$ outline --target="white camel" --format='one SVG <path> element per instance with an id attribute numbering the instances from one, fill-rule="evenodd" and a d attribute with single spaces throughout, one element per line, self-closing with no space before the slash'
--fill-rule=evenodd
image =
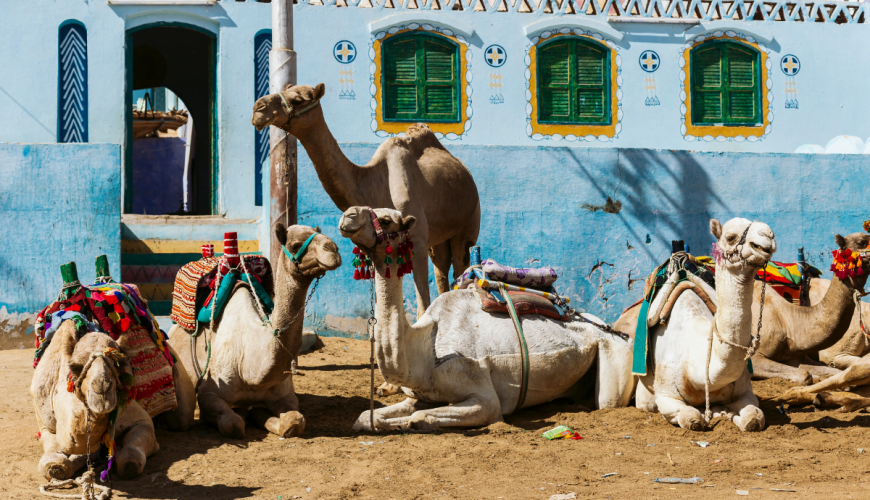
<path id="1" fill-rule="evenodd" d="M 379 431 L 410 427 L 421 430 L 457 426 L 483 426 L 502 420 L 502 415 L 518 410 L 523 382 L 523 362 L 522 349 L 510 317 L 506 314 L 493 314 L 482 310 L 473 290 L 459 290 L 440 295 L 413 326 L 406 320 L 401 278 L 397 277 L 396 263 L 383 264 L 388 240 L 378 242 L 373 221 L 375 214 L 384 233 L 394 234 L 412 230 L 416 220 L 395 210 L 352 207 L 341 216 L 339 231 L 371 256 L 375 264 L 376 312 L 377 322 L 375 332 L 378 365 L 386 381 L 399 386 L 410 397 L 401 403 L 374 411 L 374 428 Z M 551 401 L 568 393 L 598 359 L 595 398 L 599 408 L 627 406 L 634 383 L 630 365 L 631 343 L 575 316 L 564 323 L 538 315 L 522 315 L 521 319 L 529 354 L 527 393 L 522 408 Z M 370 415 L 366 410 L 353 426 L 355 430 L 371 430 Z M 391 267 L 390 278 L 385 277 L 387 266 Z"/>
<path id="2" fill-rule="evenodd" d="M 699 296 L 693 293 L 683 293 L 676 301 L 666 325 L 658 325 L 649 332 L 649 357 L 646 376 L 640 377 L 636 393 L 636 407 L 652 412 L 659 411 L 669 423 L 693 430 L 703 430 L 706 420 L 696 406 L 705 406 L 705 387 L 709 373 L 709 399 L 714 411 L 713 416 L 728 416 L 743 431 L 761 431 L 765 425 L 765 418 L 753 393 L 746 361 L 747 349 L 752 341 L 751 308 L 755 275 L 777 249 L 774 234 L 766 224 L 736 217 L 723 225 L 713 218 L 710 222 L 711 233 L 717 240 L 719 254 L 715 279 L 716 290 L 706 289 L 711 298 L 718 297 L 717 312 L 714 316 Z"/>

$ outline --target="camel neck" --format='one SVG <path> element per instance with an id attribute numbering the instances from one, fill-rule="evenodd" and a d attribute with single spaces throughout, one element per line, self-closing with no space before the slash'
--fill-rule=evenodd
<path id="1" fill-rule="evenodd" d="M 752 333 L 752 304 L 755 272 L 758 268 L 747 266 L 737 275 L 724 270 L 717 272 L 715 277 L 718 300 L 717 311 L 714 320 L 720 336 L 724 339 L 740 346 L 749 347 Z M 710 371 L 710 380 L 727 380 L 732 381 L 739 377 L 746 365 L 745 361 L 746 351 L 722 342 L 714 335 Z"/>
<path id="2" fill-rule="evenodd" d="M 412 340 L 408 334 L 411 326 L 407 319 L 405 311 L 402 283 L 402 279 L 396 277 L 396 267 L 391 265 L 391 279 L 384 276 L 387 264 L 377 263 L 375 267 L 375 290 L 376 300 L 375 313 L 378 321 L 375 327 L 375 336 L 378 362 L 380 371 L 383 375 L 397 381 L 406 381 L 409 372 L 407 360 L 409 356 L 413 356 L 414 350 L 410 344 Z"/>
<path id="3" fill-rule="evenodd" d="M 325 190 L 340 211 L 344 211 L 352 206 L 369 204 L 359 194 L 362 190 L 358 189 L 361 178 L 364 174 L 363 169 L 352 162 L 344 155 L 322 116 L 322 111 L 318 109 L 312 112 L 320 114 L 320 118 L 315 124 L 301 132 L 297 137 L 302 144 L 313 164 L 319 178 Z"/>
<path id="4" fill-rule="evenodd" d="M 302 329 L 304 321 L 304 310 L 306 294 L 313 280 L 303 277 L 297 277 L 286 268 L 290 265 L 286 256 L 281 255 L 276 267 L 274 308 L 271 318 L 272 328 L 281 330 L 280 337 L 283 344 L 289 348 L 288 342 L 293 338 L 301 338 Z M 282 356 L 290 356 L 283 349 L 279 349 Z"/>
<path id="5" fill-rule="evenodd" d="M 832 280 L 824 296 L 820 302 L 809 307 L 804 307 L 787 304 L 787 308 L 796 315 L 796 325 L 802 330 L 808 332 L 816 332 L 812 335 L 803 336 L 799 345 L 794 346 L 796 350 L 822 350 L 830 347 L 840 340 L 848 330 L 855 310 L 854 289 L 836 276 Z M 865 284 L 866 275 L 856 280 L 855 286 L 861 287 Z"/>

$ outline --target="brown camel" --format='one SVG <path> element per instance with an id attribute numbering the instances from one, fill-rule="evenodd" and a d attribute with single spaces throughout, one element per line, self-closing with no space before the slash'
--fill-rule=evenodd
<path id="1" fill-rule="evenodd" d="M 353 205 L 395 209 L 416 218 L 417 223 L 410 235 L 416 249 L 427 249 L 432 258 L 438 294 L 446 293 L 449 287 L 448 272 L 452 262 L 454 279 L 469 266 L 469 248 L 476 243 L 480 225 L 480 203 L 475 183 L 467 167 L 442 146 L 428 126 L 422 123 L 410 124 L 404 136 L 387 139 L 379 148 L 367 165 L 355 165 L 342 152 L 327 125 L 319 102 L 325 92 L 324 83 L 315 86 L 287 86 L 282 92 L 265 96 L 255 102 L 251 123 L 259 130 L 271 125 L 277 126 L 298 138 L 311 159 L 324 188 L 340 211 L 344 212 Z M 418 304 L 418 318 L 430 304 L 427 254 L 418 250 L 412 260 Z"/>
<path id="2" fill-rule="evenodd" d="M 820 299 L 810 307 L 796 306 L 768 288 L 765 298 L 763 321 L 759 348 L 752 358 L 754 378 L 762 379 L 776 377 L 783 378 L 797 384 L 805 385 L 822 378 L 831 376 L 839 372 L 810 359 L 822 350 L 829 348 L 842 339 L 849 329 L 855 309 L 853 290 L 861 290 L 867 280 L 870 262 L 864 262 L 864 275 L 843 280 L 834 277 Z M 839 248 L 857 251 L 866 249 L 870 240 L 870 234 L 855 233 L 845 237 L 836 234 L 835 241 Z M 640 306 L 636 305 L 624 312 L 613 326 L 618 330 L 633 334 Z M 760 309 L 761 282 L 755 282 L 752 310 L 752 323 L 757 324 Z"/>

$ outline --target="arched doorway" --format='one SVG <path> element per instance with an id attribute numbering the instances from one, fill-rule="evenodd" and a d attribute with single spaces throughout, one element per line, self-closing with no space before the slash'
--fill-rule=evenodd
<path id="1" fill-rule="evenodd" d="M 127 144 L 126 148 L 124 212 L 132 214 L 165 215 L 211 215 L 218 212 L 217 185 L 216 39 L 215 34 L 196 26 L 179 23 L 156 23 L 127 30 L 127 83 L 126 110 Z M 154 94 L 154 89 L 167 89 L 185 104 L 190 120 L 184 137 L 156 133 L 134 138 L 133 93 L 144 89 Z M 150 95 L 150 100 L 159 104 L 161 100 L 157 95 Z M 137 120 L 144 116 L 137 113 Z"/>

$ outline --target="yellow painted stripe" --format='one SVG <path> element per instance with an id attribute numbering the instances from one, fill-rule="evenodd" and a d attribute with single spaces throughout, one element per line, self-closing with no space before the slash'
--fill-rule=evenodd
<path id="1" fill-rule="evenodd" d="M 143 283 L 137 285 L 142 295 L 149 301 L 153 300 L 157 301 L 172 300 L 172 295 L 174 287 L 174 283 Z"/>
<path id="2" fill-rule="evenodd" d="M 122 240 L 121 245 L 121 252 L 128 254 L 172 254 L 176 253 L 183 254 L 201 254 L 202 244 L 213 244 L 216 253 L 223 253 L 224 240 L 206 241 L 161 240 L 154 239 L 150 240 Z M 242 240 L 238 242 L 240 252 L 244 253 L 259 252 L 259 244 L 258 240 Z"/>

